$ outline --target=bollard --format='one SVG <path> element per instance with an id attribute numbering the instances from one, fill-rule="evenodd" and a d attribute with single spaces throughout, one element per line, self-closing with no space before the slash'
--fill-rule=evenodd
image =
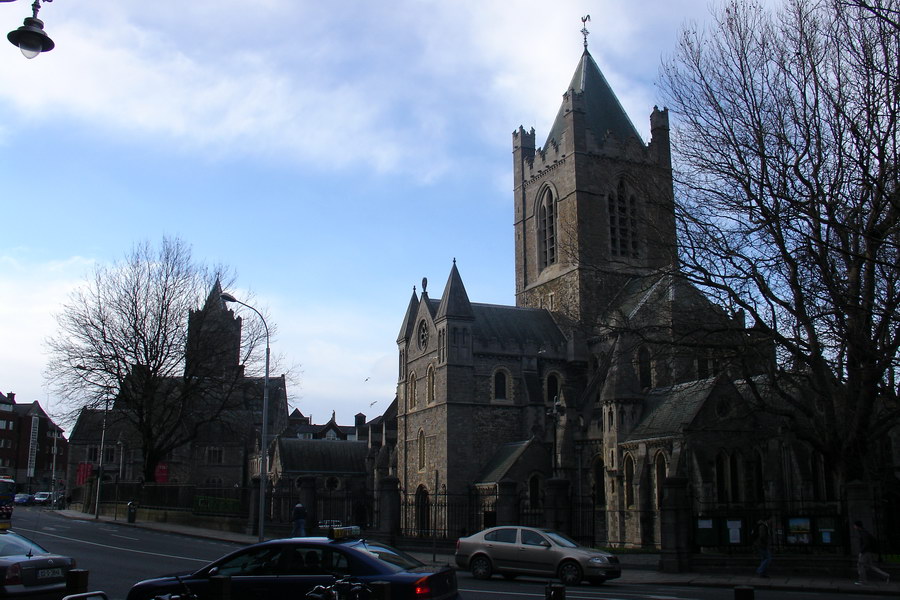
<path id="1" fill-rule="evenodd" d="M 88 590 L 89 571 L 82 569 L 71 569 L 66 574 L 66 594 L 77 594 L 86 593 Z"/>
<path id="2" fill-rule="evenodd" d="M 754 600 L 754 588 L 750 586 L 736 586 L 734 589 L 734 600 Z"/>
<path id="3" fill-rule="evenodd" d="M 545 589 L 545 600 L 565 600 L 565 592 L 566 590 L 565 585 L 561 584 L 548 582 Z"/>
<path id="4" fill-rule="evenodd" d="M 387 581 L 375 581 L 368 584 L 368 586 L 372 591 L 371 598 L 378 600 L 391 600 L 391 584 Z"/>

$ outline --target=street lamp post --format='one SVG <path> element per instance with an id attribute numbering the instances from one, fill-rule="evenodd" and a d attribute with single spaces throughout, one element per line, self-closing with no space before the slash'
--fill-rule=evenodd
<path id="1" fill-rule="evenodd" d="M 269 329 L 264 317 L 256 308 L 238 300 L 229 293 L 221 293 L 220 298 L 225 302 L 233 302 L 244 306 L 250 309 L 258 315 L 264 326 L 266 337 L 265 368 L 263 398 L 259 477 L 260 483 L 258 514 L 258 541 L 262 542 L 264 538 L 265 508 L 267 468 L 268 416 L 269 375 L 270 353 Z"/>
<path id="2" fill-rule="evenodd" d="M 105 438 L 107 427 L 107 419 L 109 400 L 108 395 L 105 399 L 104 411 L 103 415 L 100 446 L 99 451 L 99 455 L 97 481 L 95 503 L 95 519 L 99 519 L 99 508 L 101 485 L 103 474 L 103 466 Z"/>

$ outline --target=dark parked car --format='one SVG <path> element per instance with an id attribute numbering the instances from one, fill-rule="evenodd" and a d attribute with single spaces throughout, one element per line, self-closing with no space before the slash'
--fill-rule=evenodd
<path id="1" fill-rule="evenodd" d="M 252 545 L 229 554 L 198 570 L 142 581 L 131 588 L 126 600 L 148 600 L 158 595 L 192 592 L 202 600 L 213 600 L 210 578 L 214 576 L 230 576 L 230 597 L 234 600 L 257 598 L 292 600 L 302 599 L 309 590 L 319 585 L 329 586 L 337 579 L 349 576 L 362 583 L 389 582 L 390 588 L 388 596 L 393 600 L 414 599 L 452 600 L 458 598 L 455 571 L 448 567 L 440 568 L 430 567 L 403 552 L 386 545 L 357 538 L 338 540 L 319 537 L 274 539 Z"/>
<path id="2" fill-rule="evenodd" d="M 20 505 L 28 505 L 32 503 L 34 498 L 32 494 L 26 493 L 17 493 L 14 497 L 14 503 Z"/>
<path id="3" fill-rule="evenodd" d="M 76 561 L 72 558 L 51 553 L 36 543 L 14 532 L 8 530 L 0 533 L 0 597 L 21 598 L 62 598 L 66 593 L 66 576 L 68 571 L 76 567 Z"/>
<path id="4" fill-rule="evenodd" d="M 617 557 L 607 552 L 582 546 L 561 533 L 548 529 L 508 526 L 487 529 L 471 536 L 460 538 L 457 542 L 455 557 L 457 565 L 462 569 L 469 569 L 475 578 L 486 579 L 496 573 L 511 577 L 521 574 L 556 577 L 566 585 L 576 585 L 585 579 L 596 585 L 621 576 L 621 569 Z"/>

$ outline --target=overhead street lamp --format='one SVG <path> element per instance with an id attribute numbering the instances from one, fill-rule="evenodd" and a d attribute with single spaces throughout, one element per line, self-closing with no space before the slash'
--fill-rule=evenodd
<path id="1" fill-rule="evenodd" d="M 55 45 L 53 41 L 43 30 L 44 22 L 37 18 L 40 7 L 40 0 L 34 0 L 32 6 L 33 16 L 25 18 L 22 26 L 8 34 L 7 37 L 12 44 L 18 47 L 26 58 L 32 59 L 42 52 L 51 51 Z M 0 0 L 0 2 L 8 2 L 13 0 Z M 53 0 L 42 0 L 47 3 Z"/>
<path id="2" fill-rule="evenodd" d="M 220 297 L 224 302 L 233 302 L 244 306 L 250 309 L 258 315 L 262 322 L 265 330 L 266 338 L 265 368 L 263 398 L 259 477 L 260 483 L 258 515 L 258 541 L 264 541 L 265 506 L 267 469 L 268 413 L 269 376 L 270 353 L 269 331 L 264 317 L 256 308 L 238 300 L 230 294 L 221 292 Z"/>

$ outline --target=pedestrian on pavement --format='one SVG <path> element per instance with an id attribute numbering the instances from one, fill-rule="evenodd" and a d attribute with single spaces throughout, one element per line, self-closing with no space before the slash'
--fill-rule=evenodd
<path id="1" fill-rule="evenodd" d="M 757 576 L 763 578 L 768 578 L 768 569 L 772 560 L 770 528 L 767 516 L 757 522 L 755 533 L 754 544 L 758 552 L 760 559 L 760 563 L 756 571 Z"/>
<path id="2" fill-rule="evenodd" d="M 857 531 L 859 539 L 858 572 L 859 579 L 855 582 L 858 585 L 866 585 L 868 581 L 868 569 L 880 574 L 884 578 L 886 583 L 890 581 L 890 575 L 886 572 L 875 566 L 874 562 L 877 549 L 877 541 L 874 535 L 873 535 L 864 528 L 862 521 L 858 520 L 854 522 L 854 526 Z"/>
<path id="3" fill-rule="evenodd" d="M 299 502 L 293 507 L 292 518 L 293 524 L 291 537 L 306 537 L 306 521 L 307 513 L 303 504 Z"/>

